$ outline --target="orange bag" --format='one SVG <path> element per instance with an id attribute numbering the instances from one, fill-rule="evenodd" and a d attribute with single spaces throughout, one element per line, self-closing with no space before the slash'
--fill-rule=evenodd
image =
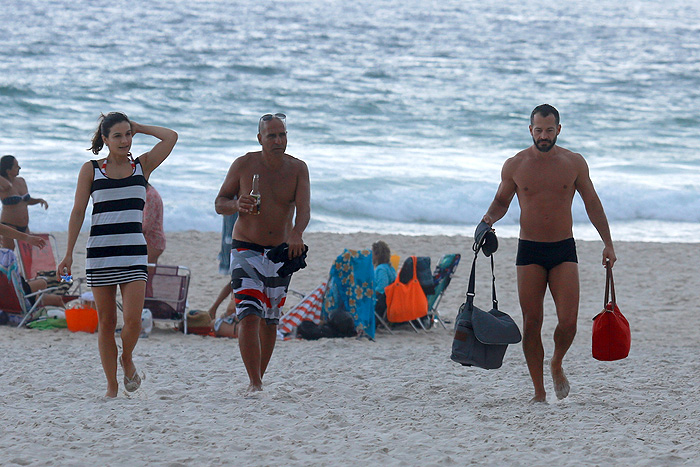
<path id="1" fill-rule="evenodd" d="M 606 287 L 603 311 L 593 318 L 592 349 L 592 354 L 595 359 L 603 361 L 612 361 L 626 358 L 629 353 L 631 345 L 631 333 L 629 324 L 627 320 L 622 314 L 616 304 L 616 298 L 612 273 L 612 269 L 607 262 L 606 269 Z M 612 300 L 608 302 L 610 291 Z"/>
<path id="2" fill-rule="evenodd" d="M 398 274 L 394 282 L 386 287 L 385 290 L 387 309 L 386 314 L 388 322 L 399 323 L 415 320 L 427 315 L 428 309 L 428 301 L 417 277 L 417 260 L 416 256 L 411 256 L 413 263 L 413 276 L 407 285 L 400 281 L 400 274 Z"/>

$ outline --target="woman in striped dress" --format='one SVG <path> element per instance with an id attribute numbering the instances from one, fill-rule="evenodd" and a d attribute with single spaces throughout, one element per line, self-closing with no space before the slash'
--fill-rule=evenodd
<path id="1" fill-rule="evenodd" d="M 152 171 L 168 157 L 177 141 L 177 133 L 167 128 L 139 124 L 130 120 L 123 113 L 113 112 L 100 117 L 100 123 L 93 138 L 91 150 L 96 156 L 105 145 L 109 152 L 105 158 L 86 162 L 79 173 L 74 203 L 69 222 L 66 255 L 57 268 L 58 274 L 71 274 L 73 252 L 84 218 L 89 199 L 93 200 L 92 222 L 87 247 L 86 272 L 88 284 L 92 289 L 99 317 L 98 342 L 101 361 L 107 380 L 107 397 L 116 397 L 118 392 L 117 367 L 118 351 L 115 338 L 117 315 L 116 293 L 119 286 L 122 295 L 124 324 L 121 334 L 122 354 L 119 360 L 124 372 L 124 383 L 127 391 L 135 391 L 140 385 L 140 377 L 131 357 L 141 330 L 141 318 L 147 278 L 147 246 L 142 231 L 142 221 L 147 181 Z M 133 136 L 138 133 L 154 136 L 160 140 L 152 149 L 134 160 L 130 152 Z"/>

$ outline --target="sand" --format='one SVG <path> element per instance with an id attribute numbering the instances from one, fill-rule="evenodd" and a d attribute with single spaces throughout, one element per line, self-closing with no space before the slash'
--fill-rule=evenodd
<path id="1" fill-rule="evenodd" d="M 246 377 L 235 340 L 185 335 L 159 328 L 137 345 L 134 362 L 148 375 L 139 392 L 104 400 L 105 383 L 97 351 L 96 334 L 30 330 L 0 326 L 0 465 L 454 465 L 697 465 L 700 461 L 700 356 L 697 272 L 700 244 L 618 243 L 615 273 L 618 303 L 632 324 L 632 349 L 629 358 L 615 362 L 598 362 L 591 357 L 591 318 L 602 309 L 604 272 L 600 262 L 602 243 L 578 241 L 581 295 L 578 335 L 563 364 L 572 387 L 569 397 L 558 402 L 547 374 L 548 404 L 528 404 L 533 391 L 520 345 L 509 346 L 502 369 L 490 371 L 463 367 L 449 360 L 452 332 L 439 328 L 417 334 L 407 328 L 390 335 L 379 331 L 375 342 L 358 338 L 279 342 L 265 380 L 265 391 L 253 397 L 245 397 Z M 375 239 L 386 239 L 395 254 L 431 255 L 434 264 L 444 252 L 462 252 L 463 260 L 441 306 L 443 316 L 453 321 L 465 293 L 471 257 L 471 238 L 356 234 L 309 233 L 304 237 L 310 248 L 309 267 L 293 277 L 292 288 L 306 292 L 324 280 L 334 258 L 345 248 L 368 248 Z M 168 233 L 168 246 L 160 262 L 188 266 L 193 274 L 189 297 L 190 308 L 206 309 L 227 279 L 217 273 L 218 233 L 187 232 Z M 515 239 L 503 239 L 495 260 L 500 306 L 522 324 L 515 287 Z M 546 355 L 551 357 L 555 314 L 550 296 L 546 297 L 543 333 Z M 488 262 L 480 260 L 476 303 L 489 304 Z M 84 249 L 77 248 L 76 266 L 84 266 Z M 61 251 L 65 249 L 65 234 L 57 234 Z"/>

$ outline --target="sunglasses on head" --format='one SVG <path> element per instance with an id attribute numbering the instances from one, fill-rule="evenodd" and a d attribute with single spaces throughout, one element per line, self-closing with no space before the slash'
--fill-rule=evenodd
<path id="1" fill-rule="evenodd" d="M 286 115 L 282 113 L 268 114 L 270 113 L 263 115 L 259 120 L 265 122 L 275 118 L 282 120 L 286 120 Z"/>

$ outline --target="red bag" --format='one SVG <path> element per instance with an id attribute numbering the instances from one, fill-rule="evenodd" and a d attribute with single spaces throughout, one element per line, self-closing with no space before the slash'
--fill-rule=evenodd
<path id="1" fill-rule="evenodd" d="M 593 358 L 603 361 L 612 361 L 626 358 L 629 354 L 631 343 L 631 335 L 629 323 L 620 311 L 616 304 L 616 300 L 612 270 L 608 262 L 606 265 L 606 285 L 603 311 L 593 318 L 592 347 L 592 352 Z M 612 297 L 612 301 L 608 302 L 610 291 Z"/>
<path id="2" fill-rule="evenodd" d="M 385 290 L 387 309 L 386 314 L 388 322 L 399 323 L 415 320 L 427 315 L 428 309 L 428 301 L 417 277 L 417 260 L 416 256 L 412 256 L 413 266 L 413 275 L 411 280 L 406 285 L 400 281 L 400 274 L 398 274 L 394 282 L 386 287 Z"/>

